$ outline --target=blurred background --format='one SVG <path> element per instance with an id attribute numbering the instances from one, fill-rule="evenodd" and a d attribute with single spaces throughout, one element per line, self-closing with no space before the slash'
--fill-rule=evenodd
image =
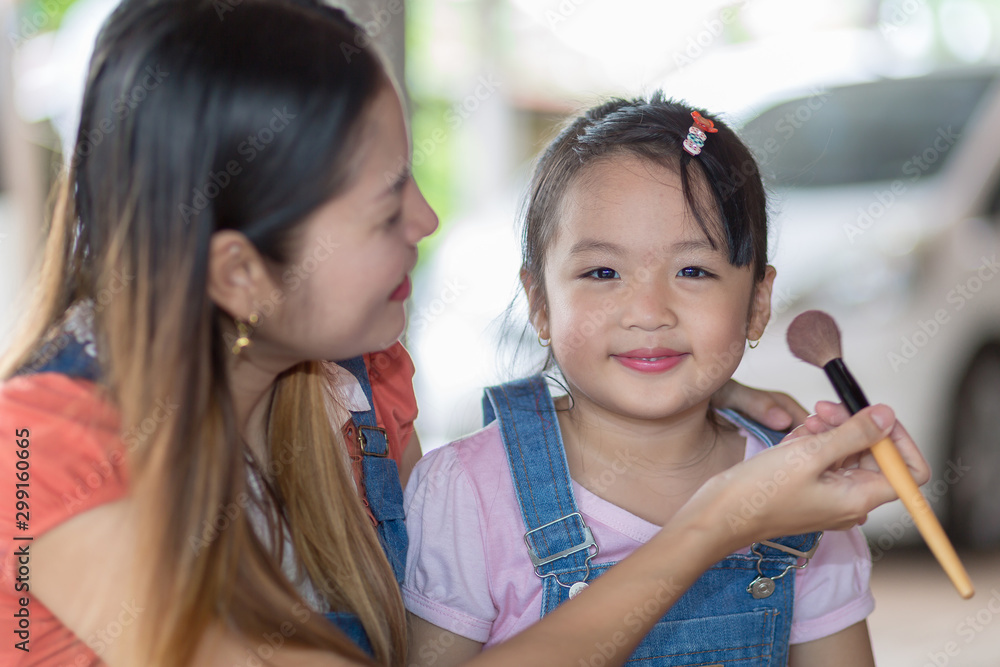
<path id="1" fill-rule="evenodd" d="M 1000 632 L 989 629 L 1000 595 L 1000 436 L 1000 279 L 1000 96 L 1000 3 L 995 0 L 702 0 L 407 0 L 354 0 L 344 3 L 364 29 L 356 41 L 379 43 L 405 87 L 412 124 L 414 173 L 441 220 L 441 229 L 422 246 L 406 341 L 417 365 L 416 386 L 421 413 L 417 426 L 426 451 L 479 427 L 481 387 L 533 370 L 542 359 L 519 294 L 519 211 L 533 159 L 568 117 L 608 96 L 642 95 L 658 89 L 715 113 L 738 128 L 759 157 L 772 197 L 771 262 L 778 268 L 772 322 L 758 349 L 747 352 L 736 378 L 752 385 L 784 389 L 808 406 L 833 394 L 822 372 L 792 358 L 783 340 L 793 316 L 815 307 L 833 314 L 841 328 L 846 359 L 873 402 L 891 403 L 935 468 L 934 479 L 923 489 L 953 538 L 977 559 L 979 596 L 946 617 L 951 591 L 899 577 L 900 571 L 940 581 L 941 572 L 905 569 L 922 554 L 900 503 L 880 508 L 866 527 L 876 564 L 905 561 L 894 573 L 901 589 L 942 590 L 941 615 L 921 623 L 878 611 L 872 621 L 881 664 L 1000 666 Z M 46 198 L 77 128 L 77 107 L 92 39 L 116 0 L 0 0 L 0 157 L 0 347 L 9 336 L 24 302 L 44 231 Z M 968 640 L 960 626 L 969 609 L 983 629 Z"/>

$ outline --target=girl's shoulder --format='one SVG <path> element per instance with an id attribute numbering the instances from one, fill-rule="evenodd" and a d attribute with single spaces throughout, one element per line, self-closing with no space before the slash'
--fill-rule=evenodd
<path id="1" fill-rule="evenodd" d="M 505 476 L 509 478 L 509 468 L 500 435 L 499 424 L 495 421 L 477 431 L 425 453 L 416 465 L 407 486 L 407 493 L 412 494 L 418 487 L 431 485 L 440 486 L 443 480 L 448 479 L 479 492 L 485 485 L 494 488 Z"/>

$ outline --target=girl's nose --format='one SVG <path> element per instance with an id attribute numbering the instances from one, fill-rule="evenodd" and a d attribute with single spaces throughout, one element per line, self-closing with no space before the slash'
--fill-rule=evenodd
<path id="1" fill-rule="evenodd" d="M 677 325 L 677 315 L 671 304 L 670 288 L 661 281 L 652 278 L 645 280 L 637 280 L 633 285 L 633 289 L 626 296 L 623 306 L 622 325 L 628 328 L 636 328 L 647 331 L 654 331 L 663 327 L 671 328 Z"/>

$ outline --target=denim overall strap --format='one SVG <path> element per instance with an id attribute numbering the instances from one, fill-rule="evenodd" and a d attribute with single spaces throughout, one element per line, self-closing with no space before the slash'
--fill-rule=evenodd
<path id="1" fill-rule="evenodd" d="M 564 588 L 586 580 L 590 570 L 590 560 L 597 554 L 597 546 L 575 502 L 567 462 L 554 405 L 544 379 L 540 374 L 531 377 L 485 389 L 483 403 L 485 424 L 498 418 L 501 437 L 507 456 L 526 531 L 525 542 L 537 576 L 551 578 Z"/>
<path id="2" fill-rule="evenodd" d="M 740 667 L 784 667 L 787 663 L 794 598 L 795 570 L 785 571 L 799 560 L 790 553 L 775 549 L 766 559 L 754 554 L 732 554 L 711 567 L 677 599 L 629 657 L 626 664 L 638 667 L 681 667 L 722 665 Z M 530 378 L 525 382 L 532 391 L 526 393 L 534 403 L 521 399 L 522 410 L 510 410 L 508 397 L 522 398 L 523 392 L 514 392 L 509 384 L 489 389 L 483 409 L 488 422 L 496 412 L 500 419 L 501 432 L 509 460 L 513 461 L 519 441 L 527 454 L 534 454 L 535 461 L 553 457 L 537 451 L 540 447 L 529 431 L 531 417 L 521 418 L 524 411 L 538 421 L 547 419 L 541 394 L 549 397 L 544 383 Z M 541 615 L 545 616 L 571 597 L 572 590 L 564 583 L 547 576 L 542 583 Z M 528 466 L 536 473 L 531 490 L 536 492 L 546 484 L 561 488 L 563 475 L 555 476 L 546 465 Z M 750 594 L 748 586 L 758 575 L 779 580 L 771 595 L 761 599 Z M 668 577 L 649 590 L 650 601 L 676 597 L 680 591 Z M 610 642 L 594 643 L 595 664 L 609 661 L 621 650 L 620 645 Z M 650 615 L 644 604 L 622 619 L 626 628 L 636 628 Z M 588 563 L 581 571 L 593 581 L 617 563 Z M 780 439 L 780 435 L 758 432 L 757 425 L 747 421 L 746 426 L 770 445 Z M 524 513 L 527 503 L 520 487 L 514 483 Z M 507 420 L 514 423 L 515 429 L 505 428 L 504 407 L 508 410 Z M 553 414 L 543 426 L 559 428 Z M 522 383 L 515 383 L 514 389 L 523 389 Z M 552 441 L 551 434 L 543 438 Z"/>
<path id="3" fill-rule="evenodd" d="M 730 409 L 717 410 L 724 418 L 738 426 L 743 428 L 763 442 L 769 447 L 775 446 L 784 438 L 785 434 L 768 428 Z M 768 542 L 779 544 L 799 552 L 807 553 L 815 547 L 822 536 L 821 531 L 793 536 L 785 536 Z M 765 559 L 772 559 L 782 552 L 765 544 L 761 544 L 758 549 Z M 766 489 L 761 488 L 761 493 L 766 494 Z"/>
<path id="4" fill-rule="evenodd" d="M 363 356 L 336 363 L 351 372 L 357 379 L 371 407 L 369 411 L 352 411 L 351 416 L 359 437 L 366 499 L 377 524 L 376 528 L 379 539 L 391 566 L 397 582 L 401 585 L 403 581 L 408 538 L 404 522 L 403 495 L 396 462 L 388 457 L 388 446 L 385 431 L 377 425 L 371 386 Z"/>

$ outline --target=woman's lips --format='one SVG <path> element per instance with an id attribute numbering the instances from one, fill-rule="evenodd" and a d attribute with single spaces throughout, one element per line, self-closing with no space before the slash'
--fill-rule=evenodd
<path id="1" fill-rule="evenodd" d="M 406 276 L 402 282 L 393 292 L 390 296 L 390 301 L 403 301 L 411 294 L 411 282 L 409 276 Z"/>
<path id="2" fill-rule="evenodd" d="M 626 367 L 645 373 L 660 373 L 671 369 L 677 365 L 685 358 L 686 354 L 667 348 L 647 348 L 634 350 L 620 354 L 612 355 L 613 358 Z"/>

